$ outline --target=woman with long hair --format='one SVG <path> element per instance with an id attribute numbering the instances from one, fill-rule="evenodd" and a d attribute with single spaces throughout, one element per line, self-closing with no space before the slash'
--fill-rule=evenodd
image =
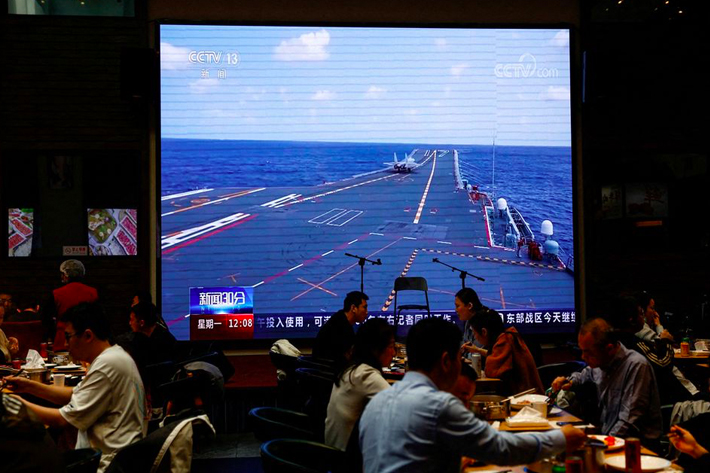
<path id="1" fill-rule="evenodd" d="M 544 389 L 535 362 L 531 353 L 521 336 L 513 326 L 505 328 L 500 314 L 493 310 L 489 309 L 478 314 L 472 321 L 473 332 L 476 339 L 484 348 L 478 350 L 485 359 L 485 372 L 487 377 L 501 379 L 503 383 L 503 394 L 509 395 L 533 388 L 540 394 L 544 394 Z"/>
<path id="2" fill-rule="evenodd" d="M 363 323 L 356 335 L 351 362 L 338 376 L 333 387 L 327 410 L 325 430 L 325 443 L 345 451 L 352 432 L 366 405 L 375 394 L 389 387 L 389 383 L 383 378 L 382 369 L 390 364 L 395 352 L 395 328 L 382 319 L 373 318 Z"/>
<path id="3" fill-rule="evenodd" d="M 463 348 L 465 352 L 472 353 L 477 352 L 479 347 L 476 347 L 471 324 L 472 319 L 476 316 L 476 314 L 487 309 L 481 302 L 476 292 L 471 288 L 463 288 L 455 295 L 455 308 L 458 318 L 464 322 L 464 332 L 463 337 L 464 343 Z"/>

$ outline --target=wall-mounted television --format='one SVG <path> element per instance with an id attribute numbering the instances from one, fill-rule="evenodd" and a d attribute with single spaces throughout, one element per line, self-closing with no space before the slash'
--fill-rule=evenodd
<path id="1" fill-rule="evenodd" d="M 328 317 L 340 308 L 347 292 L 361 289 L 360 257 L 383 264 L 364 263 L 362 278 L 372 316 L 384 317 L 405 330 L 424 315 L 421 311 L 394 313 L 393 282 L 399 276 L 425 276 L 432 315 L 455 321 L 454 296 L 461 287 L 460 269 L 483 279 L 465 278 L 465 285 L 475 288 L 484 304 L 497 310 L 521 331 L 554 333 L 574 330 L 576 311 L 570 28 L 562 26 L 523 28 L 351 25 L 246 25 L 160 24 L 160 238 L 161 311 L 178 339 L 312 338 Z M 398 304 L 415 302 L 415 294 L 399 298 Z"/>

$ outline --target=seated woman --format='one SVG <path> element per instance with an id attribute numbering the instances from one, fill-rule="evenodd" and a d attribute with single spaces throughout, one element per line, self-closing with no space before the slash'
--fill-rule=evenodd
<path id="1" fill-rule="evenodd" d="M 11 363 L 12 359 L 19 351 L 19 344 L 17 338 L 13 337 L 7 337 L 4 332 L 0 328 L 0 364 L 4 363 L 9 365 Z M 0 305 L 0 327 L 3 323 L 5 314 L 5 308 Z"/>
<path id="2" fill-rule="evenodd" d="M 363 324 L 356 334 L 351 362 L 336 379 L 327 409 L 327 415 L 325 429 L 325 440 L 326 444 L 345 451 L 352 432 L 366 405 L 375 394 L 389 387 L 388 383 L 382 375 L 382 367 L 389 366 L 395 352 L 395 328 L 382 319 L 372 318 Z"/>
<path id="3" fill-rule="evenodd" d="M 476 292 L 471 288 L 463 288 L 455 295 L 455 308 L 458 318 L 464 322 L 463 347 L 464 351 L 468 353 L 473 353 L 477 351 L 475 346 L 475 340 L 473 335 L 471 322 L 477 313 L 487 310 L 482 304 Z"/>
<path id="4" fill-rule="evenodd" d="M 544 394 L 544 389 L 531 353 L 520 335 L 514 327 L 504 328 L 500 314 L 493 310 L 488 310 L 478 314 L 472 321 L 474 335 L 476 339 L 484 348 L 475 348 L 485 358 L 485 373 L 488 377 L 501 379 L 503 383 L 503 395 L 511 395 L 532 388 L 539 394 Z"/>

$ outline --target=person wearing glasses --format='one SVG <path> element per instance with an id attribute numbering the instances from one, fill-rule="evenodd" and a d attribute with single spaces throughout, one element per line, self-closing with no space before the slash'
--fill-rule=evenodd
<path id="1" fill-rule="evenodd" d="M 90 366 L 86 375 L 76 387 L 47 385 L 20 377 L 6 377 L 9 384 L 14 393 L 27 393 L 61 406 L 57 408 L 44 407 L 22 399 L 27 408 L 32 411 L 43 424 L 58 428 L 73 426 L 79 430 L 76 448 L 94 448 L 103 452 L 98 472 L 103 472 L 119 450 L 143 438 L 147 412 L 144 388 L 137 368 L 132 358 L 119 345 L 111 345 L 109 341 L 110 329 L 105 313 L 97 304 L 83 303 L 68 310 L 65 315 L 65 338 L 73 360 L 88 362 Z"/>

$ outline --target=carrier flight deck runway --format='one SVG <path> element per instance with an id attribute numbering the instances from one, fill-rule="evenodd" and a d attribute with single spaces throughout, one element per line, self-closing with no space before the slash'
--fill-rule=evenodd
<path id="1" fill-rule="evenodd" d="M 339 309 L 347 292 L 360 289 L 360 265 L 348 253 L 383 262 L 379 265 L 365 264 L 364 280 L 370 311 L 392 311 L 392 285 L 398 276 L 424 276 L 428 282 L 431 308 L 454 309 L 454 295 L 462 285 L 457 272 L 433 261 L 433 257 L 485 279 L 484 283 L 468 277 L 466 284 L 476 290 L 485 305 L 498 309 L 516 309 L 574 307 L 574 278 L 564 267 L 516 255 L 516 250 L 495 245 L 491 235 L 496 223 L 484 207 L 492 204 L 487 196 L 476 197 L 460 183 L 456 150 L 417 149 L 411 154 L 418 166 L 410 172 L 397 172 L 393 169 L 378 170 L 341 181 L 310 187 L 236 188 L 206 189 L 161 197 L 162 311 L 173 332 L 188 331 L 189 287 L 254 286 L 254 314 L 287 314 L 295 310 L 329 315 Z"/>

